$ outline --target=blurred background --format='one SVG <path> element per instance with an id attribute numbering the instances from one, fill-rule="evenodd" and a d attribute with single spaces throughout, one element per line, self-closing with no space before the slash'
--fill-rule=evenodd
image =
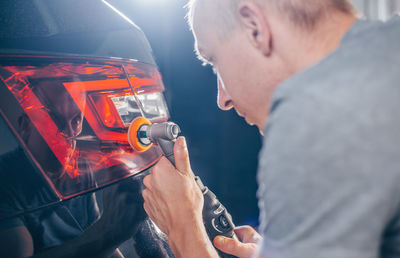
<path id="1" fill-rule="evenodd" d="M 203 67 L 196 58 L 193 49 L 194 40 L 185 20 L 186 11 L 184 7 L 188 0 L 123 0 L 113 1 L 108 1 L 113 4 L 142 29 L 148 38 L 152 47 L 166 87 L 166 96 L 172 120 L 180 125 L 183 133 L 187 139 L 193 171 L 202 178 L 204 183 L 214 192 L 231 213 L 236 224 L 249 224 L 253 226 L 258 226 L 258 210 L 256 196 L 257 185 L 256 181 L 257 159 L 261 144 L 261 138 L 256 127 L 247 125 L 244 120 L 236 115 L 235 111 L 224 112 L 218 109 L 216 102 L 217 93 L 216 78 L 209 67 Z M 400 0 L 353 0 L 353 5 L 369 19 L 375 19 L 386 20 L 400 9 Z"/>
<path id="2" fill-rule="evenodd" d="M 383 21 L 387 20 L 395 13 L 400 11 L 400 1 L 398 0 L 351 0 L 351 1 L 360 12 L 363 13 L 366 18 L 376 20 L 383 20 Z"/>

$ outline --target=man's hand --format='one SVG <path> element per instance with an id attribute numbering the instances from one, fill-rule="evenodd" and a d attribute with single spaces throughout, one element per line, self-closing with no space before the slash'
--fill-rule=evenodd
<path id="1" fill-rule="evenodd" d="M 152 173 L 144 178 L 143 182 L 146 188 L 143 192 L 144 204 L 144 208 L 149 216 L 165 234 L 167 234 L 169 243 L 176 257 L 217 257 L 216 251 L 209 240 L 203 223 L 202 212 L 204 201 L 202 193 L 195 181 L 190 165 L 188 151 L 184 137 L 179 137 L 176 142 L 174 147 L 175 167 L 163 156 L 153 168 Z"/>
<path id="2" fill-rule="evenodd" d="M 254 257 L 257 251 L 258 245 L 262 238 L 252 227 L 248 226 L 242 226 L 234 229 L 235 232 L 240 241 L 234 239 L 221 236 L 214 237 L 214 245 L 219 249 L 224 252 L 241 258 Z"/>
<path id="3" fill-rule="evenodd" d="M 176 168 L 163 156 L 153 168 L 152 173 L 145 177 L 143 181 L 146 188 L 143 192 L 144 204 L 144 208 L 150 217 L 164 233 L 168 235 L 175 230 L 181 230 L 190 226 L 195 222 L 202 222 L 203 196 L 195 181 L 193 173 L 190 166 L 189 157 L 184 137 L 179 137 L 176 142 L 174 148 L 174 152 Z"/>

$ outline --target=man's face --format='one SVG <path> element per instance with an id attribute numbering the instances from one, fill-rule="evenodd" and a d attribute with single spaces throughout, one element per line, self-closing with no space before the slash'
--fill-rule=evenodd
<path id="1" fill-rule="evenodd" d="M 265 57 L 256 49 L 250 43 L 245 32 L 237 28 L 221 39 L 216 28 L 206 22 L 196 22 L 196 18 L 193 27 L 193 31 L 196 43 L 195 44 L 196 49 L 199 53 L 213 68 L 218 78 L 218 106 L 223 110 L 227 110 L 234 108 L 239 115 L 245 118 L 246 122 L 252 125 L 254 124 L 262 131 L 267 118 L 272 92 L 278 83 L 277 75 L 282 74 L 278 71 L 279 67 L 274 65 L 273 60 L 268 63 Z"/>
<path id="2" fill-rule="evenodd" d="M 194 30 L 197 51 L 212 67 L 217 76 L 218 92 L 218 105 L 221 110 L 229 110 L 233 107 L 239 115 L 244 117 L 248 123 L 252 124 L 256 123 L 251 115 L 251 100 L 246 90 L 247 82 L 243 80 L 243 75 L 246 71 L 241 62 L 240 56 L 238 43 L 235 39 L 231 39 L 223 43 L 222 44 L 217 36 L 215 29 L 211 28 L 206 31 L 203 29 L 199 28 Z"/>

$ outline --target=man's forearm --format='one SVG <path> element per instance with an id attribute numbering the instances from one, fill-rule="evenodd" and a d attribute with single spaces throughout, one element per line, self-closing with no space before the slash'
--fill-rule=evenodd
<path id="1" fill-rule="evenodd" d="M 219 257 L 214 247 L 209 239 L 203 224 L 201 223 L 196 223 L 196 225 L 188 225 L 188 227 L 180 230 L 178 229 L 175 230 L 168 235 L 168 242 L 176 257 L 177 258 L 185 257 L 192 258 L 214 258 Z"/>

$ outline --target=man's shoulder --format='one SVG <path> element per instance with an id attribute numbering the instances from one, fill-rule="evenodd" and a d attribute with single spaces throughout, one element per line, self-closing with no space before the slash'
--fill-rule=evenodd
<path id="1" fill-rule="evenodd" d="M 277 113 L 284 115 L 290 110 L 296 113 L 300 112 L 313 114 L 309 119 L 319 119 L 323 116 L 333 115 L 325 112 L 338 112 L 342 119 L 350 119 L 354 123 L 353 116 L 358 116 L 363 113 L 372 115 L 377 112 L 388 112 L 393 109 L 400 108 L 398 84 L 400 77 L 399 69 L 400 63 L 400 43 L 400 18 L 396 17 L 386 23 L 376 22 L 358 21 L 344 38 L 342 44 L 333 52 L 318 63 L 295 75 L 278 86 L 273 99 L 270 117 Z"/>
<path id="2" fill-rule="evenodd" d="M 338 48 L 324 58 L 319 62 L 296 74 L 278 86 L 275 96 L 276 98 L 292 96 L 301 96 L 305 92 L 312 94 L 320 94 L 319 98 L 324 97 L 329 97 L 328 92 L 334 89 L 347 88 L 346 90 L 352 90 L 346 86 L 350 84 L 359 87 L 367 85 L 397 86 L 396 82 L 400 80 L 400 74 L 398 71 L 400 63 L 400 43 L 400 16 L 396 15 L 390 20 L 386 22 L 359 20 L 352 26 L 343 38 Z M 352 88 L 357 91 L 359 89 Z"/>
<path id="3" fill-rule="evenodd" d="M 396 42 L 389 42 L 390 37 L 400 37 L 400 18 L 396 17 L 386 23 L 378 22 L 358 21 L 348 33 L 339 48 L 317 64 L 304 71 L 297 74 L 279 86 L 274 96 L 265 132 L 264 151 L 262 155 L 277 159 L 294 158 L 307 164 L 307 160 L 313 157 L 325 162 L 333 162 L 346 159 L 346 155 L 353 155 L 354 159 L 358 157 L 360 166 L 367 161 L 374 164 L 379 171 L 379 159 L 385 159 L 391 168 L 400 165 L 390 154 L 400 153 L 400 139 L 398 135 L 400 128 L 400 93 L 399 86 L 400 44 Z M 371 31 L 386 35 L 386 39 L 372 36 Z M 370 37 L 375 38 L 362 46 L 361 42 Z M 398 30 L 397 35 L 392 36 L 394 30 Z M 371 175 L 379 176 L 377 172 Z"/>

